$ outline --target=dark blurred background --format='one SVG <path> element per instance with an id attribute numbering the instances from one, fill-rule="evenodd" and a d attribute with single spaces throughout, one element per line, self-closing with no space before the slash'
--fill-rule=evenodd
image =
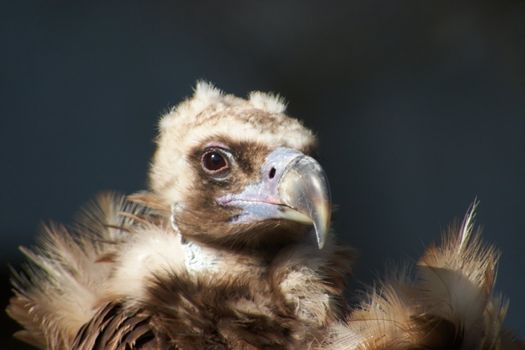
<path id="1" fill-rule="evenodd" d="M 524 229 L 522 225 L 525 191 L 525 0 L 431 1 L 412 0 L 288 1 L 7 1 L 0 1 L 0 267 L 0 305 L 3 309 L 10 293 L 7 264 L 18 266 L 22 258 L 16 246 L 32 244 L 40 222 L 50 219 L 69 223 L 77 208 L 100 191 L 110 189 L 128 193 L 144 188 L 158 117 L 190 93 L 196 79 L 208 79 L 227 92 L 243 95 L 254 89 L 280 92 L 289 102 L 289 112 L 317 131 L 322 145 L 320 158 L 331 179 L 334 200 L 339 206 L 334 225 L 340 239 L 357 247 L 361 255 L 353 287 L 372 282 L 384 269 L 386 262 L 415 261 L 425 245 L 435 240 L 454 218 L 461 217 L 476 196 L 481 202 L 476 220 L 484 229 L 484 238 L 502 250 L 497 289 L 511 299 L 506 325 L 525 337 Z M 15 327 L 2 312 L 0 337 L 3 349 L 23 348 L 9 339 Z"/>

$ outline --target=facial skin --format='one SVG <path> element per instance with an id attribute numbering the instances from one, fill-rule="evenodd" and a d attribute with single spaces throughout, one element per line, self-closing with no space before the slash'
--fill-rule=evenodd
<path id="1" fill-rule="evenodd" d="M 188 238 L 215 245 L 231 247 L 254 247 L 262 245 L 283 245 L 300 240 L 314 239 L 322 249 L 329 227 L 331 206 L 327 180 L 321 167 L 316 161 L 299 150 L 283 147 L 273 147 L 260 143 L 245 141 L 239 142 L 225 136 L 216 136 L 203 141 L 194 147 L 189 153 L 187 160 L 191 165 L 193 181 L 191 190 L 181 203 L 177 203 L 176 220 L 182 234 Z"/>

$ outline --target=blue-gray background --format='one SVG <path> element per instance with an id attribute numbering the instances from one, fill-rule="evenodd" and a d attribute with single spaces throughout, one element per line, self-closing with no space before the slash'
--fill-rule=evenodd
<path id="1" fill-rule="evenodd" d="M 17 265 L 22 257 L 15 247 L 32 243 L 39 223 L 46 219 L 69 222 L 78 207 L 101 190 L 111 189 L 127 193 L 144 188 L 158 116 L 190 93 L 193 83 L 200 78 L 210 80 L 226 91 L 243 95 L 253 89 L 277 91 L 289 100 L 289 112 L 317 131 L 322 145 L 320 157 L 331 179 L 334 200 L 339 208 L 335 216 L 335 228 L 340 239 L 357 247 L 361 255 L 354 280 L 370 283 L 388 262 L 415 261 L 425 245 L 435 240 L 454 218 L 461 216 L 476 196 L 481 202 L 477 219 L 484 229 L 484 237 L 503 250 L 497 288 L 512 300 L 506 325 L 525 337 L 524 230 L 522 226 L 525 202 L 525 0 L 462 1 L 380 0 L 322 1 L 126 1 L 4 1 L 0 2 L 0 253 L 1 274 L 0 307 L 6 305 L 9 292 L 6 263 Z M 2 318 L 2 339 L 15 328 Z M 22 348 L 5 339 L 3 348 Z"/>

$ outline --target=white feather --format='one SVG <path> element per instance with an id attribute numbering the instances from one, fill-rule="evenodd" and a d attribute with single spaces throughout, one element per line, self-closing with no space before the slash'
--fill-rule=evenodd
<path id="1" fill-rule="evenodd" d="M 279 113 L 284 113 L 286 109 L 286 103 L 281 96 L 269 93 L 265 93 L 257 91 L 249 93 L 249 100 L 250 104 L 256 108 L 266 111 L 266 112 L 278 114 Z"/>

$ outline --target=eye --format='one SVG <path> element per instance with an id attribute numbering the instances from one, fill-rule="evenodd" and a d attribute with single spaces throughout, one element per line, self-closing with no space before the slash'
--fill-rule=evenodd
<path id="1" fill-rule="evenodd" d="M 201 160 L 202 168 L 208 173 L 213 175 L 225 172 L 229 169 L 229 165 L 228 160 L 226 155 L 222 152 L 218 150 L 214 149 L 215 150 L 210 150 L 205 152 L 202 156 Z"/>

